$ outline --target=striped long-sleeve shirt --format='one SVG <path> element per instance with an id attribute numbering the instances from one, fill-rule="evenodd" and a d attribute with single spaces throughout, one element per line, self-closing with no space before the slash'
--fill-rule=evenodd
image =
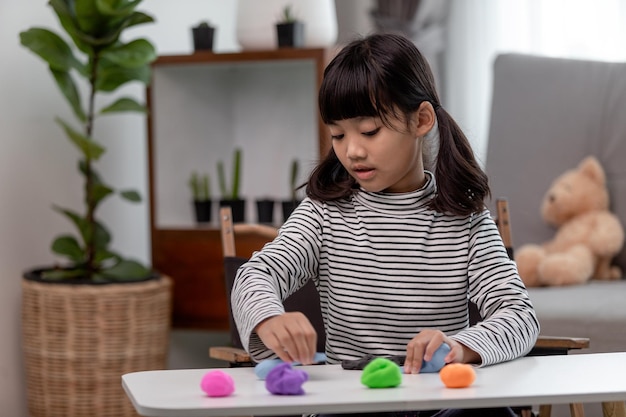
<path id="1" fill-rule="evenodd" d="M 257 361 L 273 356 L 252 329 L 262 320 L 284 312 L 281 301 L 309 280 L 313 280 L 319 292 L 326 331 L 326 353 L 329 363 L 336 363 L 344 359 L 357 359 L 367 355 L 405 355 L 407 343 L 424 328 L 438 329 L 480 354 L 483 366 L 517 358 L 531 349 L 538 335 L 539 325 L 527 293 L 514 264 L 508 257 L 495 224 L 488 211 L 468 216 L 447 215 L 427 208 L 427 204 L 437 191 L 433 177 L 427 174 L 428 182 L 422 189 L 411 193 L 392 194 L 357 191 L 351 198 L 339 201 L 323 202 L 305 199 L 281 228 L 278 237 L 252 256 L 238 271 L 231 298 L 233 313 L 244 346 Z M 478 305 L 483 321 L 469 328 L 467 302 L 468 298 Z"/>

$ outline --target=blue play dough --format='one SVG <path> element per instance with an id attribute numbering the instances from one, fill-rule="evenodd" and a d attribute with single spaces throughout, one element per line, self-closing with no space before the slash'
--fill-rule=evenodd
<path id="1" fill-rule="evenodd" d="M 270 371 L 275 367 L 280 364 L 285 363 L 282 359 L 268 359 L 260 362 L 255 366 L 254 370 L 255 374 L 259 379 L 264 380 L 267 376 Z M 325 353 L 316 352 L 314 356 L 313 363 L 326 363 L 326 357 Z M 297 366 L 302 364 L 298 362 L 295 362 L 291 365 Z"/>
<path id="2" fill-rule="evenodd" d="M 424 361 L 420 370 L 420 373 L 435 373 L 440 371 L 445 364 L 444 360 L 445 356 L 449 353 L 451 349 L 447 343 L 443 343 L 435 352 L 432 357 L 430 361 Z"/>

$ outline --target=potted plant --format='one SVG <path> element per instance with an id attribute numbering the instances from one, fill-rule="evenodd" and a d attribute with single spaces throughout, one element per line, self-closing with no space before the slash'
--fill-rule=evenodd
<path id="1" fill-rule="evenodd" d="M 193 171 L 189 180 L 189 184 L 192 194 L 195 218 L 198 223 L 206 223 L 211 221 L 212 215 L 212 205 L 209 174 L 200 175 L 195 171 Z"/>
<path id="2" fill-rule="evenodd" d="M 73 123 L 57 118 L 57 122 L 79 154 L 77 170 L 83 179 L 84 207 L 82 211 L 54 205 L 54 210 L 65 216 L 76 229 L 76 234 L 65 233 L 53 240 L 51 247 L 54 254 L 67 259 L 66 263 L 31 269 L 24 274 L 22 311 L 23 347 L 30 416 L 83 415 L 134 415 L 133 407 L 126 398 L 119 382 L 119 374 L 142 369 L 160 369 L 166 365 L 171 299 L 169 278 L 158 274 L 136 260 L 128 259 L 110 248 L 112 236 L 100 219 L 97 210 L 105 199 L 115 194 L 131 202 L 141 201 L 139 194 L 132 190 L 116 191 L 96 170 L 96 164 L 106 150 L 102 142 L 96 140 L 94 126 L 98 116 L 130 111 L 144 111 L 144 106 L 131 97 L 109 98 L 119 87 L 133 81 L 149 84 L 150 64 L 156 57 L 155 47 L 146 39 L 121 40 L 127 28 L 154 21 L 152 17 L 135 9 L 141 0 L 130 2 L 105 2 L 98 0 L 50 0 L 48 4 L 59 19 L 64 37 L 49 29 L 34 27 L 20 33 L 21 44 L 46 62 L 57 85 L 72 110 L 75 119 Z"/>
<path id="3" fill-rule="evenodd" d="M 213 45 L 215 28 L 206 21 L 202 21 L 196 26 L 192 28 L 192 34 L 194 49 L 194 51 L 213 51 Z"/>
<path id="4" fill-rule="evenodd" d="M 241 149 L 238 148 L 234 150 L 232 162 L 232 181 L 230 189 L 227 186 L 224 164 L 220 159 L 217 164 L 217 171 L 220 190 L 221 194 L 221 198 L 219 203 L 220 207 L 225 206 L 230 206 L 232 210 L 233 220 L 235 222 L 245 222 L 245 200 L 241 199 L 239 193 L 240 188 L 241 166 L 241 161 L 242 153 Z"/>
<path id="5" fill-rule="evenodd" d="M 292 5 L 286 5 L 282 10 L 282 12 L 276 24 L 276 30 L 278 46 L 279 48 L 284 47 L 289 47 L 296 48 L 304 46 L 304 23 L 296 18 L 292 11 Z"/>
<path id="6" fill-rule="evenodd" d="M 290 168 L 289 185 L 291 194 L 289 199 L 282 202 L 283 221 L 286 221 L 293 211 L 301 202 L 297 197 L 297 181 L 299 174 L 299 163 L 297 159 L 293 159 Z"/>
<path id="7" fill-rule="evenodd" d="M 257 217 L 257 222 L 264 224 L 273 224 L 274 220 L 274 211 L 275 201 L 268 197 L 256 199 Z"/>

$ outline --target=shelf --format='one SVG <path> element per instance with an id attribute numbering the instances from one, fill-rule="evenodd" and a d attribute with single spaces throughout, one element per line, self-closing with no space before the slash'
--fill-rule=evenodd
<path id="1" fill-rule="evenodd" d="M 194 221 L 190 193 L 187 183 L 192 170 L 208 173 L 212 179 L 213 199 L 219 198 L 216 171 L 217 160 L 223 161 L 228 174 L 234 148 L 242 148 L 242 172 L 241 197 L 247 200 L 246 221 L 256 221 L 254 199 L 265 197 L 280 201 L 289 195 L 289 166 L 294 157 L 301 161 L 301 181 L 331 146 L 317 110 L 317 95 L 326 61 L 324 49 L 284 49 L 221 54 L 198 52 L 193 54 L 160 56 L 153 64 L 153 80 L 147 91 L 151 246 L 153 267 L 171 277 L 174 282 L 174 326 L 210 329 L 223 329 L 228 327 L 228 306 L 223 275 L 221 244 L 217 219 L 218 206 L 214 203 L 213 222 L 197 227 Z M 237 255 L 249 256 L 248 249 L 259 243 L 243 239 Z"/>
<path id="2" fill-rule="evenodd" d="M 296 60 L 313 60 L 317 62 L 324 63 L 326 50 L 320 49 L 280 48 L 282 49 L 259 51 L 249 51 L 234 53 L 215 53 L 203 51 L 184 55 L 166 55 L 158 57 L 154 62 L 153 66 L 188 64 L 217 63 L 233 63 L 263 61 Z"/>

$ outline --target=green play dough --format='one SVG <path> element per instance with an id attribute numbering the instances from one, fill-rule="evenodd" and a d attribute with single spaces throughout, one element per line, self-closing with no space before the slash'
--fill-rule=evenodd
<path id="1" fill-rule="evenodd" d="M 402 381 L 402 373 L 399 366 L 391 360 L 381 357 L 373 360 L 364 368 L 361 377 L 361 383 L 370 388 L 391 388 L 400 385 Z"/>

